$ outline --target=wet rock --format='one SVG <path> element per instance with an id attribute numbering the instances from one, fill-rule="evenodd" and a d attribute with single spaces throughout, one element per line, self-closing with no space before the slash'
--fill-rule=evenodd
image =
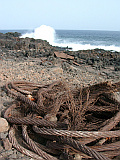
<path id="1" fill-rule="evenodd" d="M 9 127 L 9 125 L 6 119 L 2 118 L 0 118 L 0 133 L 3 132 L 4 132 L 8 131 Z"/>

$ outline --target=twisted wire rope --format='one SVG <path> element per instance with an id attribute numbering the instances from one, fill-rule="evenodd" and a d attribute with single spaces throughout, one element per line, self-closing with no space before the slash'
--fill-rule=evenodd
<path id="1" fill-rule="evenodd" d="M 42 149 L 38 148 L 34 141 L 28 136 L 27 130 L 27 126 L 26 125 L 22 125 L 22 130 L 23 136 L 27 143 L 30 145 L 34 152 L 35 152 L 42 157 L 47 160 L 52 160 L 50 159 L 54 160 L 56 160 L 58 159 L 54 157 L 41 150 Z"/>
<path id="2" fill-rule="evenodd" d="M 32 152 L 29 150 L 28 150 L 20 145 L 17 141 L 15 137 L 15 129 L 12 127 L 11 126 L 9 133 L 9 139 L 12 144 L 17 150 L 26 155 L 33 158 L 40 160 L 44 160 L 45 159 L 41 157 L 33 152 Z"/>
<path id="3" fill-rule="evenodd" d="M 33 126 L 33 130 L 36 132 L 45 135 L 43 134 L 48 135 L 63 136 L 73 137 L 80 138 L 97 138 L 95 139 L 99 138 L 103 138 L 110 137 L 108 138 L 116 137 L 120 137 L 120 130 L 114 131 L 76 131 L 60 130 L 52 129 L 48 129 L 44 127 L 45 128 L 40 128 L 36 126 Z"/>
<path id="4" fill-rule="evenodd" d="M 96 159 L 97 160 L 110 160 L 110 159 L 104 156 L 100 153 L 99 153 L 96 151 L 86 146 L 75 140 L 68 137 L 60 137 L 59 140 L 59 142 L 64 143 L 69 145 L 75 149 L 84 153 L 87 154 L 87 155 L 92 157 Z"/>
<path id="5" fill-rule="evenodd" d="M 37 125 L 43 127 L 43 126 L 57 128 L 63 127 L 63 128 L 67 126 L 63 123 L 59 122 L 54 122 L 48 121 L 44 119 L 35 118 L 29 117 L 23 117 L 25 118 L 21 117 L 20 118 L 18 117 L 9 117 L 10 113 L 11 113 L 12 109 L 16 108 L 16 104 L 11 105 L 6 111 L 5 110 L 4 118 L 6 118 L 8 122 L 15 124 L 23 124 L 30 125 L 28 124 L 33 125 Z"/>
<path id="6" fill-rule="evenodd" d="M 82 152 L 88 155 L 89 156 L 90 156 L 96 159 L 97 160 L 110 160 L 110 159 L 106 157 L 94 150 L 86 146 L 75 140 L 73 140 L 73 139 L 66 136 L 60 136 L 62 135 L 58 136 L 58 135 L 54 137 L 52 137 L 54 141 L 55 140 L 56 140 L 60 142 L 61 143 L 66 144 L 72 147 L 77 150 Z M 37 126 L 33 126 L 33 130 L 37 133 L 39 133 L 38 128 Z M 46 129 L 41 135 L 47 135 Z"/>
<path id="7" fill-rule="evenodd" d="M 15 137 L 15 131 L 13 127 L 11 127 L 9 134 L 9 138 L 15 148 L 19 151 L 27 155 L 37 159 L 41 160 L 45 159 L 50 160 L 50 159 L 57 160 L 57 158 L 51 156 L 46 153 L 39 148 L 38 148 L 36 144 L 28 135 L 27 130 L 27 126 L 25 125 L 33 125 L 33 130 L 37 133 L 38 133 L 42 136 L 51 137 L 51 140 L 56 140 L 61 144 L 66 144 L 72 147 L 77 150 L 82 152 L 89 156 L 94 158 L 97 160 L 111 160 L 97 151 L 110 150 L 108 149 L 114 150 L 112 146 L 111 147 L 107 146 L 104 146 L 103 149 L 96 147 L 96 150 L 93 149 L 86 146 L 86 145 L 82 144 L 76 140 L 72 139 L 72 137 L 79 138 L 87 138 L 94 139 L 103 138 L 110 137 L 108 138 L 116 137 L 120 137 L 120 130 L 116 131 L 108 131 L 113 128 L 119 123 L 120 119 L 120 112 L 117 113 L 115 117 L 113 117 L 107 121 L 102 123 L 104 123 L 104 124 L 100 131 L 77 131 L 59 130 L 55 129 L 55 128 L 64 128 L 66 124 L 59 122 L 59 123 L 48 121 L 42 118 L 43 119 L 28 117 L 17 117 L 9 116 L 12 110 L 12 109 L 16 108 L 16 105 L 14 104 L 6 110 L 4 117 L 8 120 L 8 122 L 15 124 L 21 124 L 22 126 L 24 139 L 37 154 L 34 153 L 26 149 L 19 145 Z M 82 111 L 91 111 L 112 111 L 119 111 L 119 109 L 120 103 L 114 99 L 114 98 L 109 95 L 103 93 L 112 93 L 116 88 L 116 86 L 120 86 L 119 82 L 113 85 L 108 82 L 105 82 L 100 84 L 89 87 L 82 90 L 82 91 L 84 95 L 83 100 L 88 101 L 84 103 L 84 105 Z M 47 94 L 48 90 L 50 92 L 54 86 L 61 85 L 62 85 L 61 81 L 57 81 L 47 85 L 41 85 L 36 83 L 20 81 L 16 81 L 16 82 L 7 83 L 6 86 L 7 91 L 18 99 L 32 107 L 32 111 L 36 111 L 36 112 L 40 113 L 40 106 L 42 110 L 41 102 L 42 103 L 41 99 L 42 93 Z M 32 101 L 27 97 L 24 95 L 28 94 L 32 94 L 32 93 L 33 88 L 34 89 L 38 90 L 37 95 L 38 100 L 37 103 L 33 101 Z M 105 106 L 101 106 L 98 110 L 95 105 L 95 104 L 98 98 L 100 102 L 105 104 Z M 56 110 L 50 110 L 56 115 L 60 107 L 59 102 L 60 104 L 60 99 L 59 101 L 57 100 L 55 104 L 58 106 Z M 105 96 L 109 99 L 111 100 L 112 104 L 108 102 L 104 101 L 104 97 L 103 99 L 99 98 L 99 96 Z M 119 150 L 119 143 L 115 144 L 113 145 L 116 146 Z M 90 96 L 84 94 L 86 94 L 89 89 Z M 65 87 L 65 89 L 69 89 L 64 85 L 61 87 Z M 74 115 L 74 108 L 73 111 L 73 118 L 75 118 Z M 48 128 L 45 128 L 45 127 L 50 127 L 54 128 L 54 129 Z M 39 128 L 36 126 L 39 126 L 44 128 Z M 120 87 L 117 88 L 119 92 L 120 88 Z M 114 104 L 112 103 L 115 103 L 115 107 L 114 109 Z M 26 86 L 27 84 L 28 88 Z M 65 91 L 67 90 L 62 90 Z"/>

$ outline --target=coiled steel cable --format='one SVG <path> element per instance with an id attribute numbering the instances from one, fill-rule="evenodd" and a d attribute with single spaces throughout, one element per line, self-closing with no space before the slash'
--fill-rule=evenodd
<path id="1" fill-rule="evenodd" d="M 96 159 L 97 160 L 110 160 L 110 159 L 104 156 L 100 153 L 99 153 L 96 151 L 84 145 L 80 144 L 81 143 L 71 138 L 67 137 L 60 137 L 59 140 L 59 142 L 66 144 L 72 147 L 77 150 L 82 152 L 88 155 L 89 156 L 90 156 Z"/>
<path id="2" fill-rule="evenodd" d="M 38 155 L 34 153 L 29 150 L 26 149 L 20 145 L 18 143 L 15 137 L 15 131 L 13 127 L 11 127 L 9 133 L 9 139 L 13 146 L 14 147 L 19 151 L 24 154 L 35 159 L 42 160 L 44 160 L 44 158 L 43 158 Z"/>
<path id="3" fill-rule="evenodd" d="M 52 160 L 50 159 L 54 160 L 56 160 L 58 159 L 54 157 L 41 150 L 41 149 L 37 147 L 35 143 L 28 135 L 27 130 L 27 126 L 26 125 L 22 125 L 22 130 L 23 136 L 25 140 L 30 146 L 34 152 L 35 152 L 42 157 L 47 160 Z"/>
<path id="4" fill-rule="evenodd" d="M 53 137 L 53 134 L 52 137 L 50 139 L 56 140 L 60 142 L 61 143 L 66 144 L 72 147 L 77 150 L 82 152 L 88 155 L 89 156 L 90 156 L 96 159 L 97 160 L 110 160 L 110 159 L 106 157 L 92 149 L 82 144 L 75 140 L 73 140 L 73 139 L 66 136 L 58 136 L 58 135 Z M 39 131 L 37 126 L 34 126 L 33 129 L 36 133 L 39 133 Z M 45 131 L 40 135 L 43 135 L 48 136 L 46 131 Z"/>
<path id="5" fill-rule="evenodd" d="M 8 122 L 15 124 L 24 124 L 29 125 L 27 124 L 36 125 L 43 127 L 43 126 L 57 128 L 65 128 L 68 126 L 64 123 L 58 122 L 53 122 L 42 119 L 37 118 L 25 117 L 23 118 L 22 116 L 21 118 L 17 117 L 9 117 L 9 116 L 11 113 L 12 109 L 16 108 L 16 104 L 11 105 L 5 112 L 4 117 L 5 118 L 6 118 Z"/>
<path id="6" fill-rule="evenodd" d="M 5 117 L 10 123 L 17 124 L 23 124 L 27 125 L 29 124 L 34 125 L 38 125 L 33 127 L 34 131 L 36 130 L 36 131 L 36 132 L 41 134 L 41 136 L 47 136 L 53 138 L 52 141 L 55 137 L 59 143 L 68 145 L 79 151 L 81 151 L 97 160 L 108 160 L 110 159 L 106 157 L 92 149 L 86 146 L 71 138 L 69 137 L 84 138 L 96 138 L 94 139 L 109 137 L 109 138 L 113 137 L 117 137 L 120 136 L 119 129 L 118 131 L 106 131 L 106 126 L 109 130 L 115 126 L 119 121 L 119 115 L 115 121 L 116 122 L 111 123 L 112 117 L 111 120 L 103 127 L 104 132 L 98 131 L 99 132 L 95 131 L 94 132 L 90 131 L 89 132 L 85 131 L 75 131 L 57 130 L 54 128 L 61 127 L 61 128 L 66 124 L 59 123 L 51 122 L 43 119 L 27 117 L 17 117 L 9 116 L 12 109 L 13 108 L 9 108 L 5 113 Z M 51 84 L 46 85 L 42 86 L 42 85 L 29 82 L 21 82 L 17 81 L 19 82 L 13 82 L 6 84 L 6 87 L 9 93 L 15 96 L 20 100 L 23 102 L 28 104 L 32 109 L 32 111 L 35 111 L 39 113 L 39 100 L 41 104 L 41 97 L 38 97 L 35 102 L 30 100 L 30 99 L 25 96 L 27 94 L 31 94 L 33 89 L 36 89 L 34 93 L 38 93 L 38 96 L 39 96 L 39 93 L 43 93 L 40 91 L 44 90 L 43 94 L 48 94 L 49 97 L 49 92 L 56 87 L 62 84 L 60 81 L 54 82 Z M 112 84 L 105 83 L 99 84 L 94 86 L 90 88 L 91 94 L 89 98 L 89 103 L 87 101 L 87 110 L 85 107 L 85 111 L 89 110 L 89 104 L 94 105 L 96 104 L 91 102 L 95 102 L 96 98 L 94 97 L 96 93 L 96 87 L 98 91 L 98 96 L 103 94 L 108 89 L 108 93 L 112 92 L 112 90 L 116 88 L 116 84 L 115 86 L 110 85 Z M 28 135 L 25 127 L 23 127 L 24 137 L 29 145 L 32 146 L 33 150 L 35 151 L 39 154 L 35 144 L 29 137 Z M 117 105 L 115 106 L 115 110 L 113 105 L 111 105 L 106 107 L 102 107 L 99 109 L 95 111 L 102 111 L 104 108 L 104 111 L 113 111 L 117 111 L 120 109 L 116 106 L 119 105 L 120 103 L 116 102 Z M 13 135 L 13 140 L 11 136 L 10 138 L 12 141 L 13 145 L 17 145 L 16 141 Z M 36 126 L 45 127 L 51 127 L 55 129 L 40 128 L 40 129 Z M 43 154 L 44 159 L 45 158 L 49 158 L 50 157 L 46 157 L 47 156 Z M 109 105 L 111 103 L 106 103 L 104 100 L 105 105 Z M 86 88 L 85 90 L 83 89 L 84 93 L 82 94 L 86 94 Z M 92 105 L 91 110 L 96 109 Z M 63 84 L 63 92 L 66 91 L 66 87 L 64 91 L 64 86 Z M 21 151 L 21 147 L 18 147 L 18 150 Z M 111 102 L 116 101 L 113 98 Z M 56 112 L 57 113 L 58 112 L 59 106 Z M 10 135 L 13 134 L 11 130 Z M 86 95 L 84 98 L 86 101 Z M 12 107 L 16 109 L 16 106 Z M 9 87 L 9 86 L 13 88 L 12 89 L 10 88 Z M 55 103 L 56 105 L 59 101 Z M 38 129 L 40 131 L 38 132 L 37 132 Z M 25 86 L 27 85 L 28 87 Z"/>

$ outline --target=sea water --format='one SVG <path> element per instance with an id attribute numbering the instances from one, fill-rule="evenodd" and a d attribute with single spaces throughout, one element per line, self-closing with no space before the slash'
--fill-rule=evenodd
<path id="1" fill-rule="evenodd" d="M 22 38 L 28 37 L 32 38 L 39 39 L 47 40 L 50 44 L 54 46 L 66 47 L 73 48 L 71 49 L 75 51 L 79 50 L 83 50 L 99 48 L 100 49 L 111 50 L 120 52 L 120 31 L 107 31 L 89 30 L 56 30 L 49 26 L 43 25 L 39 27 L 34 29 L 35 30 L 0 30 L 0 32 L 4 33 L 9 32 L 18 32 L 22 34 Z"/>

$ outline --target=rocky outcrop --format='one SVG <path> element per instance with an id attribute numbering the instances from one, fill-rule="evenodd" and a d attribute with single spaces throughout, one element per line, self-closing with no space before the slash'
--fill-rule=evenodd
<path id="1" fill-rule="evenodd" d="M 72 60 L 73 63 L 77 65 L 85 64 L 90 65 L 99 69 L 103 68 L 107 66 L 114 66 L 114 71 L 119 71 L 120 69 L 120 52 L 107 51 L 102 49 L 84 50 L 74 51 L 70 51 L 68 47 L 63 47 L 51 46 L 47 41 L 39 39 L 27 38 L 19 38 L 20 34 L 16 32 L 14 33 L 9 32 L 9 33 L 4 34 L 0 33 L 0 58 L 2 59 L 3 57 L 8 58 L 24 58 L 31 57 L 35 58 L 44 57 L 52 57 L 64 59 L 68 60 Z"/>

